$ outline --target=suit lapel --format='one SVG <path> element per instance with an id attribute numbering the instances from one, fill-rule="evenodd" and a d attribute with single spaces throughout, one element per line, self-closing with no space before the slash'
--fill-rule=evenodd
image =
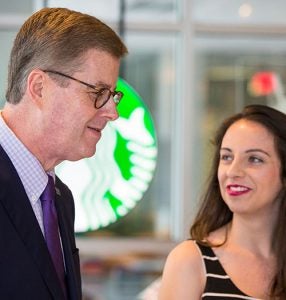
<path id="1" fill-rule="evenodd" d="M 78 253 L 73 253 L 73 250 L 75 250 L 74 237 L 73 223 L 74 221 L 73 217 L 74 215 L 72 194 L 68 193 L 66 188 L 61 187 L 62 184 L 57 178 L 56 183 L 56 205 L 61 237 L 64 254 L 65 264 L 67 276 L 67 285 L 69 297 L 70 300 L 76 300 L 81 299 L 81 296 L 79 282 L 80 278 L 78 278 L 79 272 L 80 271 L 75 268 L 79 267 L 79 261 L 75 262 L 78 256 Z"/>
<path id="2" fill-rule="evenodd" d="M 0 196 L 0 202 L 4 207 L 11 220 L 12 225 L 18 234 L 31 258 L 31 262 L 35 264 L 40 274 L 46 285 L 55 299 L 63 299 L 63 294 L 61 290 L 60 283 L 56 280 L 57 276 L 50 257 L 44 238 L 21 181 L 13 165 L 0 145 L 0 187 L 1 191 Z"/>

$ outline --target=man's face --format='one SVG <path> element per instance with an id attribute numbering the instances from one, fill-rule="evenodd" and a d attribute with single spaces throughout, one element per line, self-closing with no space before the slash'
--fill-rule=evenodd
<path id="1" fill-rule="evenodd" d="M 61 86 L 46 73 L 48 88 L 45 95 L 45 106 L 43 122 L 44 129 L 47 139 L 49 139 L 47 150 L 57 161 L 68 160 L 77 160 L 94 155 L 96 149 L 96 145 L 100 138 L 103 130 L 107 123 L 118 118 L 116 106 L 111 97 L 107 103 L 99 109 L 95 109 L 94 104 L 94 90 L 74 80 L 68 79 L 68 85 L 63 87 Z M 93 49 L 86 52 L 84 63 L 80 66 L 80 70 L 71 75 L 77 79 L 100 88 L 104 87 L 114 91 L 118 76 L 120 61 L 109 54 L 98 50 Z M 61 72 L 60 67 L 56 71 Z"/>

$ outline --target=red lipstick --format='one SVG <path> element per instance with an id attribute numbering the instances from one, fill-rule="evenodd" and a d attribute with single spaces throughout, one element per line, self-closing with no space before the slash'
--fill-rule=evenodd
<path id="1" fill-rule="evenodd" d="M 231 196 L 239 196 L 249 192 L 251 189 L 247 187 L 241 185 L 235 184 L 230 184 L 226 186 L 227 193 Z"/>

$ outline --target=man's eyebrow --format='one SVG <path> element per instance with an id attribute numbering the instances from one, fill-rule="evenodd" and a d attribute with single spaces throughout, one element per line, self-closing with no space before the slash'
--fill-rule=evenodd
<path id="1" fill-rule="evenodd" d="M 101 81 L 99 81 L 95 83 L 94 86 L 99 87 L 106 88 L 110 89 L 112 87 L 110 85 L 105 83 Z"/>

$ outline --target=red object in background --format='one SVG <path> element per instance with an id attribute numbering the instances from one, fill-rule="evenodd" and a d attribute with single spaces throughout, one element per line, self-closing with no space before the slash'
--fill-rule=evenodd
<path id="1" fill-rule="evenodd" d="M 249 83 L 249 89 L 250 93 L 254 96 L 266 96 L 271 94 L 275 92 L 277 88 L 277 77 L 275 73 L 270 71 L 265 71 L 261 72 L 258 72 L 253 75 Z"/>

